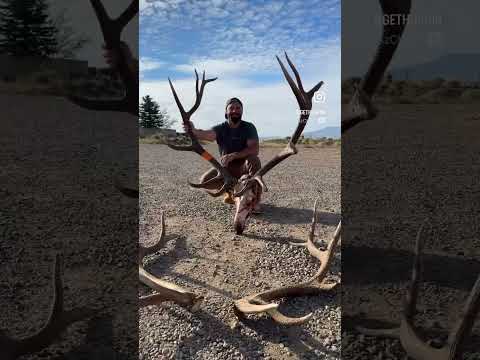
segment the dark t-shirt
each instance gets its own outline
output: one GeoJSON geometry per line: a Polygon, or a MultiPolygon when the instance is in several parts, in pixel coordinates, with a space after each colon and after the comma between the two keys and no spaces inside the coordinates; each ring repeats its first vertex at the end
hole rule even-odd
{"type": "Polygon", "coordinates": [[[251,123],[242,120],[237,128],[230,128],[228,121],[215,126],[211,129],[216,132],[216,140],[219,148],[220,156],[244,150],[247,146],[247,140],[258,140],[258,134],[255,126],[251,123]]]}

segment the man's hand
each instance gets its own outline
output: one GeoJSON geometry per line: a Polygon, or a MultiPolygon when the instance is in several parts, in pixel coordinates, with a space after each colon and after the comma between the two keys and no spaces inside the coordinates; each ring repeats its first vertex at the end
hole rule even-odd
{"type": "Polygon", "coordinates": [[[221,157],[221,162],[223,166],[228,166],[228,164],[232,161],[237,159],[237,157],[238,153],[230,153],[232,154],[228,154],[221,157]]]}
{"type": "Polygon", "coordinates": [[[126,60],[127,64],[132,71],[138,71],[138,60],[135,59],[129,47],[126,43],[122,41],[120,46],[122,55],[113,50],[106,47],[106,45],[103,45],[104,53],[104,57],[108,65],[113,68],[117,69],[119,65],[119,60],[120,56],[124,56],[126,60]]]}
{"type": "Polygon", "coordinates": [[[188,124],[183,123],[183,128],[186,133],[188,133],[189,129],[193,130],[192,131],[192,133],[195,129],[194,124],[190,121],[189,120],[188,124]]]}

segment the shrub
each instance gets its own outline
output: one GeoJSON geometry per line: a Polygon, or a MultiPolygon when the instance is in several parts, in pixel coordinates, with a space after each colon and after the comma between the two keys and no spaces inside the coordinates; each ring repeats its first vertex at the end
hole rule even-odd
{"type": "Polygon", "coordinates": [[[443,87],[441,88],[432,90],[424,94],[419,97],[419,101],[427,103],[435,104],[442,103],[453,103],[457,101],[460,97],[463,91],[462,89],[458,89],[443,87]]]}
{"type": "Polygon", "coordinates": [[[461,98],[462,102],[471,103],[475,103],[480,102],[480,89],[469,89],[467,90],[466,90],[462,93],[461,98]]]}

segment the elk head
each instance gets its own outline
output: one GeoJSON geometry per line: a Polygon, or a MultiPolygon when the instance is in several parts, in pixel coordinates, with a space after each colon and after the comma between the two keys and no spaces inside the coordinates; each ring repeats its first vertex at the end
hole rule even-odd
{"type": "MultiPolygon", "coordinates": [[[[255,182],[252,186],[245,190],[246,191],[242,194],[234,197],[236,208],[234,219],[234,227],[236,234],[241,235],[246,227],[247,221],[258,205],[260,201],[262,190],[261,186],[255,182]]],[[[240,178],[236,187],[238,189],[251,178],[247,173],[240,178]]]]}

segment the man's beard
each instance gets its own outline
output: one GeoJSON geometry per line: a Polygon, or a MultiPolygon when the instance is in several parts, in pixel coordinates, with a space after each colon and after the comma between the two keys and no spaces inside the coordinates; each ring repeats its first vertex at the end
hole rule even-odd
{"type": "Polygon", "coordinates": [[[231,115],[230,118],[231,121],[235,124],[239,123],[241,121],[242,117],[241,115],[231,115]]]}

